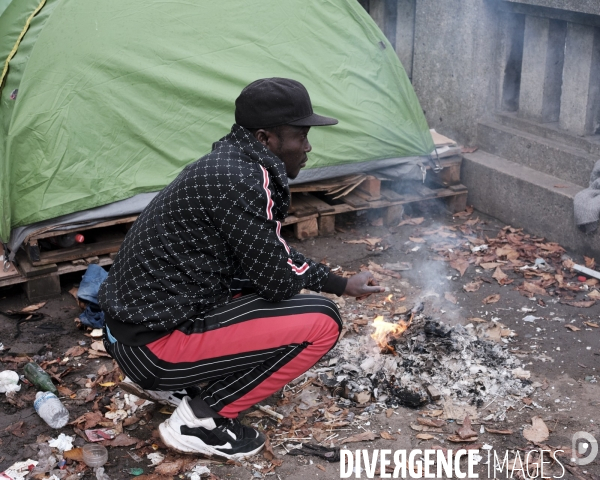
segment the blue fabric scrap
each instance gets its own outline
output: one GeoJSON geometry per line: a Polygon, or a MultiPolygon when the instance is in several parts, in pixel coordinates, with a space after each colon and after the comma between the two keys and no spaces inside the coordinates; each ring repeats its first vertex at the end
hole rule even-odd
{"type": "Polygon", "coordinates": [[[82,278],[77,295],[79,299],[98,305],[98,293],[101,283],[107,278],[108,274],[102,267],[96,264],[90,264],[82,278]]]}

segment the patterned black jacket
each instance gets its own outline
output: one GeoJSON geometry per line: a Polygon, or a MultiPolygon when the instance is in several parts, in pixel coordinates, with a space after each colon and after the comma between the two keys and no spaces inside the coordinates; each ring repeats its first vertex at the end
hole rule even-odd
{"type": "Polygon", "coordinates": [[[123,242],[107,279],[100,287],[99,300],[112,335],[124,344],[134,346],[147,344],[177,329],[194,330],[193,323],[209,311],[228,302],[239,288],[239,279],[249,280],[257,294],[268,301],[277,302],[294,296],[303,288],[342,294],[347,280],[331,274],[326,266],[314,262],[287,245],[280,234],[281,222],[286,216],[290,201],[290,193],[284,164],[243,127],[234,124],[230,134],[214,144],[212,152],[186,167],[175,180],[158,194],[139,216],[123,242]]]}

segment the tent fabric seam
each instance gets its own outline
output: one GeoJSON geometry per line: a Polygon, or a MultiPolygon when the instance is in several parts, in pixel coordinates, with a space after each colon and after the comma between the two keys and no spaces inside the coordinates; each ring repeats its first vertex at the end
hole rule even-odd
{"type": "Polygon", "coordinates": [[[13,48],[9,54],[5,62],[2,73],[0,76],[0,91],[2,90],[2,86],[5,78],[8,71],[9,64],[12,59],[16,53],[21,42],[30,25],[32,20],[41,10],[45,4],[47,0],[41,0],[39,4],[36,8],[28,18],[13,48]]]}

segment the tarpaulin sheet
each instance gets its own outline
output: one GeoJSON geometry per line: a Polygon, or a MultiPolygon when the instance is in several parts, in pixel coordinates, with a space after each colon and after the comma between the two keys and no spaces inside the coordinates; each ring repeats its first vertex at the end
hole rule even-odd
{"type": "MultiPolygon", "coordinates": [[[[387,159],[429,155],[434,147],[422,110],[391,44],[356,0],[279,0],[208,2],[137,0],[49,0],[33,20],[11,63],[0,97],[0,240],[8,241],[10,229],[123,200],[140,193],[158,191],[174,179],[183,167],[209,151],[213,142],[226,134],[234,121],[234,100],[245,85],[258,78],[281,76],[300,80],[308,89],[316,112],[340,119],[338,126],[312,129],[309,135],[313,147],[307,170],[387,159]]],[[[0,17],[0,61],[2,65],[39,0],[10,1],[0,17]]]]}

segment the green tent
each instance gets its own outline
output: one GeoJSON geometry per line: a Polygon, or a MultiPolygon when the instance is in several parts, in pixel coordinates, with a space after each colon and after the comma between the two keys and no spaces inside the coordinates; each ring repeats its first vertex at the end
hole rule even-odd
{"type": "Polygon", "coordinates": [[[225,2],[184,2],[172,0],[0,0],[0,66],[2,77],[0,96],[0,241],[8,242],[12,229],[121,201],[142,193],[158,191],[174,179],[184,166],[210,151],[212,143],[227,133],[234,121],[234,100],[245,85],[258,78],[280,76],[297,79],[307,87],[317,112],[340,119],[339,126],[311,130],[310,137],[313,148],[302,182],[363,169],[372,164],[390,165],[402,158],[428,155],[435,149],[422,110],[403,68],[389,42],[356,0],[232,0],[225,2]]]}

